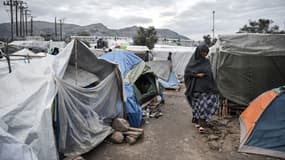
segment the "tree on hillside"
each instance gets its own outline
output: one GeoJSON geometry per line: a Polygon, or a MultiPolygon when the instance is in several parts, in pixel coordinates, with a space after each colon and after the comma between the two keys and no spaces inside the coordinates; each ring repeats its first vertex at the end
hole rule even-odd
{"type": "Polygon", "coordinates": [[[284,34],[284,31],[279,31],[279,27],[278,25],[274,25],[272,26],[270,25],[274,23],[273,20],[267,19],[260,19],[256,21],[253,21],[249,20],[249,24],[245,24],[238,32],[239,33],[279,33],[284,34]]]}
{"type": "Polygon", "coordinates": [[[78,32],[77,35],[80,36],[90,36],[91,34],[90,33],[86,31],[81,31],[83,32],[78,32]]]}
{"type": "Polygon", "coordinates": [[[213,40],[209,34],[208,35],[204,35],[203,37],[205,45],[206,44],[210,47],[214,45],[216,43],[217,39],[215,37],[213,40]]]}
{"type": "Polygon", "coordinates": [[[204,35],[203,37],[205,45],[206,43],[209,47],[211,44],[211,37],[208,33],[208,35],[204,35]]]}
{"type": "Polygon", "coordinates": [[[52,40],[52,35],[48,33],[41,33],[40,36],[44,38],[45,42],[46,41],[52,40]]]}
{"type": "Polygon", "coordinates": [[[153,26],[150,27],[146,29],[142,28],[144,27],[139,27],[138,32],[137,30],[137,35],[134,37],[133,38],[134,44],[137,45],[143,45],[147,46],[150,50],[154,48],[155,43],[158,41],[157,32],[153,26]]]}

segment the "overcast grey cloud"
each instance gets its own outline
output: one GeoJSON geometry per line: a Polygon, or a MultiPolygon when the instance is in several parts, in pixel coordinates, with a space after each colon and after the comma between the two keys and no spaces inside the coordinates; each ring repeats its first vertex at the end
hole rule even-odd
{"type": "MultiPolygon", "coordinates": [[[[267,18],[272,20],[283,29],[285,24],[285,0],[225,0],[130,0],[107,0],[103,1],[95,0],[87,0],[83,1],[71,0],[63,0],[59,1],[55,0],[26,0],[32,12],[33,16],[36,16],[35,20],[53,21],[55,16],[59,18],[65,18],[65,23],[72,23],[82,25],[87,25],[95,23],[104,23],[108,28],[112,28],[116,29],[135,25],[148,26],[152,25],[158,28],[166,28],[171,29],[192,39],[200,40],[204,34],[211,34],[212,24],[212,11],[215,10],[215,22],[216,34],[234,33],[238,31],[240,27],[247,23],[249,19],[254,20],[261,18],[267,18]]],[[[9,8],[0,4],[0,23],[9,22],[9,12],[5,11],[9,8]]]]}

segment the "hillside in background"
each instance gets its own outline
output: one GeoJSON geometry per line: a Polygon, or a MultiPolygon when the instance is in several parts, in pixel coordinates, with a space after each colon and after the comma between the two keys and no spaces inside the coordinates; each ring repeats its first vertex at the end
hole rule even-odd
{"type": "MultiPolygon", "coordinates": [[[[72,35],[78,35],[78,33],[87,32],[91,35],[100,36],[108,36],[129,37],[134,37],[136,34],[139,27],[135,26],[119,29],[110,29],[101,23],[96,23],[98,24],[93,24],[85,26],[81,26],[73,24],[63,24],[63,34],[66,38],[72,35]]],[[[33,25],[34,32],[33,30],[34,35],[48,35],[46,34],[54,35],[54,23],[41,21],[34,21],[33,25]]],[[[179,34],[171,30],[167,29],[157,29],[156,28],[158,37],[162,38],[181,39],[190,39],[187,37],[179,34]]],[[[10,23],[4,23],[0,24],[0,38],[5,38],[10,36],[10,23]]],[[[59,23],[57,26],[57,31],[59,35],[59,23]]],[[[30,23],[28,23],[28,30],[30,30],[30,23]]]]}

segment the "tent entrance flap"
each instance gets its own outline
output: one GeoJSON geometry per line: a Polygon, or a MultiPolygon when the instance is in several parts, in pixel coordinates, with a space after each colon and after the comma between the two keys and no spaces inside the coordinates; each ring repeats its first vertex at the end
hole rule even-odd
{"type": "Polygon", "coordinates": [[[134,88],[137,100],[140,103],[138,104],[142,104],[150,100],[158,94],[157,91],[157,89],[155,81],[155,77],[152,73],[149,73],[141,75],[135,83],[134,88]]]}

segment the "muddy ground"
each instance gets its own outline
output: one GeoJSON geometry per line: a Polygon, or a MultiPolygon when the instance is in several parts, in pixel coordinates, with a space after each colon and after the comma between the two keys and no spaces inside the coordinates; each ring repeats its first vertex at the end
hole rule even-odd
{"type": "Polygon", "coordinates": [[[238,119],[237,117],[233,117],[226,119],[221,119],[215,116],[213,119],[214,128],[209,130],[206,134],[200,134],[191,122],[192,117],[191,114],[191,110],[183,94],[183,88],[179,91],[165,91],[166,99],[165,104],[160,106],[163,116],[156,118],[151,118],[148,124],[144,124],[143,127],[145,130],[144,137],[135,144],[133,145],[128,145],[127,143],[121,144],[113,144],[107,141],[104,142],[93,150],[85,155],[83,156],[88,160],[277,160],[276,158],[242,153],[237,152],[239,144],[239,132],[240,132],[238,119]]]}

